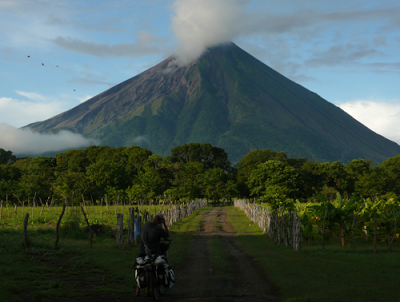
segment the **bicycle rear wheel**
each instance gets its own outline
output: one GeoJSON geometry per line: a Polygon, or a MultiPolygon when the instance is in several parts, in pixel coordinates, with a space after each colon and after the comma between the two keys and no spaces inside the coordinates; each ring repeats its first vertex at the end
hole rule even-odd
{"type": "Polygon", "coordinates": [[[154,271],[151,275],[150,282],[150,289],[152,293],[154,300],[159,300],[159,296],[160,292],[159,289],[159,285],[158,285],[155,272],[154,271]]]}
{"type": "Polygon", "coordinates": [[[168,291],[169,288],[164,286],[159,286],[159,291],[161,295],[165,295],[168,291]]]}

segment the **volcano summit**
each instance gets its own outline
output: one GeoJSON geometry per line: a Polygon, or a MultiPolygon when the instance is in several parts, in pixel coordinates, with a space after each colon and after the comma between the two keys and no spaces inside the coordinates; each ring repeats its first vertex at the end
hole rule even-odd
{"type": "Polygon", "coordinates": [[[269,149],[275,151],[284,151],[289,157],[302,158],[319,161],[341,161],[346,162],[357,158],[372,159],[374,163],[379,163],[400,153],[399,145],[375,133],[354,119],[342,110],[319,96],[283,76],[232,43],[211,48],[198,59],[185,67],[173,67],[173,56],[134,77],[109,89],[104,92],[69,110],[45,121],[27,125],[34,131],[55,133],[60,130],[66,130],[101,139],[102,144],[114,147],[136,145],[147,148],[159,155],[168,154],[173,147],[189,142],[208,143],[223,148],[229,155],[231,162],[238,162],[242,156],[255,149],[269,149]]]}

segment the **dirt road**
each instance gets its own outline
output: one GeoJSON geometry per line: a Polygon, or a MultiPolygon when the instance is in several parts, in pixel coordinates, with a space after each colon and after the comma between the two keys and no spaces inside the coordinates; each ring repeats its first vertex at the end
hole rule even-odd
{"type": "MultiPolygon", "coordinates": [[[[264,271],[260,268],[255,259],[243,252],[235,242],[236,231],[228,221],[225,207],[215,207],[204,214],[200,229],[194,238],[183,262],[178,267],[174,267],[176,278],[175,286],[165,295],[160,297],[160,301],[207,301],[211,302],[216,301],[222,302],[229,301],[239,302],[244,301],[282,301],[278,289],[272,285],[264,271]],[[219,252],[218,259],[215,251],[219,252]]],[[[57,302],[88,302],[101,301],[112,302],[153,301],[153,297],[145,297],[143,292],[141,297],[134,297],[134,287],[131,293],[110,293],[94,290],[92,288],[101,287],[103,283],[97,279],[98,277],[87,274],[79,275],[59,274],[52,276],[54,280],[59,280],[70,286],[71,290],[78,294],[76,297],[58,297],[57,302]],[[89,295],[88,289],[92,289],[89,295]]],[[[49,301],[38,297],[32,297],[28,291],[21,295],[22,301],[49,301]]]]}
{"type": "Polygon", "coordinates": [[[201,229],[197,234],[183,263],[180,267],[175,268],[177,281],[173,289],[166,295],[161,297],[161,301],[233,301],[237,302],[242,301],[282,301],[281,297],[277,288],[272,285],[265,273],[249,255],[245,254],[235,242],[234,237],[235,233],[234,229],[227,219],[227,213],[223,207],[212,208],[212,209],[204,215],[201,229]],[[208,247],[213,234],[221,241],[224,248],[228,253],[226,256],[229,261],[229,265],[222,276],[214,269],[210,253],[208,247]]]}

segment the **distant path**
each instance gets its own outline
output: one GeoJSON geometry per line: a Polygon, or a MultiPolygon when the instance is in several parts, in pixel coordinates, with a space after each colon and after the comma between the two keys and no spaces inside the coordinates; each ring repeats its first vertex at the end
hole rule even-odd
{"type": "Polygon", "coordinates": [[[217,207],[212,209],[203,216],[202,227],[195,238],[182,265],[174,269],[177,281],[173,289],[165,296],[161,297],[160,301],[233,301],[237,302],[242,301],[283,301],[276,287],[272,285],[265,273],[252,258],[241,250],[239,246],[235,243],[234,236],[236,232],[227,219],[227,214],[224,207],[217,207]],[[218,277],[212,266],[211,257],[207,247],[212,234],[216,234],[223,245],[229,253],[228,257],[230,264],[227,271],[223,272],[234,278],[228,278],[218,277]]]}

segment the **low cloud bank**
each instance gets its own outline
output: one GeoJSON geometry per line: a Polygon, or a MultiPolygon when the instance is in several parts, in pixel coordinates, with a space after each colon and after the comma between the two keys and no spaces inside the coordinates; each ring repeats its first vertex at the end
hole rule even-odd
{"type": "Polygon", "coordinates": [[[19,129],[4,123],[0,123],[0,148],[7,150],[11,150],[15,155],[38,155],[47,152],[55,152],[70,149],[83,148],[92,145],[97,145],[101,142],[97,140],[84,138],[82,135],[73,133],[68,131],[61,131],[57,134],[42,134],[33,132],[29,129],[19,129]]]}
{"type": "Polygon", "coordinates": [[[339,107],[360,122],[375,132],[399,144],[400,144],[400,100],[385,101],[363,100],[358,100],[339,104],[339,107]]]}

